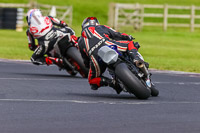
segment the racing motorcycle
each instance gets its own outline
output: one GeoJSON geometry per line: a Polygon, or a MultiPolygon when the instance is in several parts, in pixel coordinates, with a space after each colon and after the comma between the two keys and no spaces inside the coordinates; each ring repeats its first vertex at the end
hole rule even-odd
{"type": "Polygon", "coordinates": [[[86,68],[81,55],[78,49],[78,47],[71,43],[70,43],[67,49],[65,56],[62,56],[59,49],[58,45],[55,45],[53,49],[46,55],[48,56],[47,58],[52,61],[52,63],[58,66],[59,68],[59,70],[66,70],[70,75],[75,76],[78,72],[83,78],[87,78],[89,69],[87,68],[86,68]]]}
{"type": "MultiPolygon", "coordinates": [[[[108,69],[109,73],[114,80],[118,83],[123,90],[123,91],[128,92],[135,95],[138,99],[147,99],[151,96],[158,96],[159,92],[155,87],[151,80],[151,75],[148,70],[145,64],[145,62],[141,61],[135,63],[131,60],[130,56],[126,53],[121,53],[117,50],[117,46],[116,45],[112,45],[110,46],[104,46],[99,49],[98,54],[98,55],[102,61],[108,65],[108,69]]],[[[142,55],[139,54],[141,57],[143,59],[142,55]]]]}

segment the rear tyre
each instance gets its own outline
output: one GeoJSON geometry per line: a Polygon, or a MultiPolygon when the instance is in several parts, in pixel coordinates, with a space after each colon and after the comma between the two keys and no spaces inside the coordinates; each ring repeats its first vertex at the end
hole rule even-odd
{"type": "Polygon", "coordinates": [[[78,66],[78,67],[76,65],[76,70],[80,72],[79,73],[83,76],[81,77],[87,78],[89,69],[87,68],[86,68],[81,55],[77,48],[75,47],[69,47],[66,52],[67,56],[74,60],[76,64],[77,62],[78,66]],[[81,68],[78,68],[79,66],[81,68]]]}
{"type": "Polygon", "coordinates": [[[115,73],[116,75],[120,80],[126,87],[128,91],[129,92],[133,94],[139,99],[148,99],[150,97],[151,93],[151,92],[148,88],[144,86],[140,80],[130,71],[125,63],[122,63],[118,64],[115,68],[115,73]]]}

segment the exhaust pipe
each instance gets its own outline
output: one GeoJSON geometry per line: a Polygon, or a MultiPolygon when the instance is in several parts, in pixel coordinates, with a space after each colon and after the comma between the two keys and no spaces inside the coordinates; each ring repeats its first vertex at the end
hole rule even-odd
{"type": "Polygon", "coordinates": [[[149,75],[149,73],[143,61],[137,61],[136,64],[137,67],[141,69],[141,70],[147,78],[149,75]]]}
{"type": "Polygon", "coordinates": [[[146,67],[144,62],[142,61],[137,61],[136,64],[137,67],[140,68],[140,69],[144,74],[147,79],[146,78],[146,83],[149,88],[151,88],[150,74],[149,73],[146,67]]]}

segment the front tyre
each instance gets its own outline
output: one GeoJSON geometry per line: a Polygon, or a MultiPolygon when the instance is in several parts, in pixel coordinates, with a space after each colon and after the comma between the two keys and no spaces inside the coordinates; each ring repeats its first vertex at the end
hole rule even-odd
{"type": "Polygon", "coordinates": [[[151,94],[153,97],[157,97],[159,95],[159,91],[154,87],[156,86],[152,84],[150,90],[151,88],[151,94]]]}
{"type": "Polygon", "coordinates": [[[144,86],[140,80],[130,71],[125,63],[121,63],[117,65],[116,65],[115,69],[115,73],[117,77],[118,78],[119,78],[121,82],[125,85],[128,91],[133,94],[139,99],[148,99],[150,97],[151,93],[151,92],[148,88],[144,86]]]}
{"type": "Polygon", "coordinates": [[[77,48],[75,47],[69,47],[66,52],[67,56],[71,58],[76,64],[73,65],[75,65],[77,70],[82,76],[82,77],[87,78],[89,69],[87,68],[86,68],[81,55],[77,48]],[[77,64],[79,65],[76,65],[77,64]]]}

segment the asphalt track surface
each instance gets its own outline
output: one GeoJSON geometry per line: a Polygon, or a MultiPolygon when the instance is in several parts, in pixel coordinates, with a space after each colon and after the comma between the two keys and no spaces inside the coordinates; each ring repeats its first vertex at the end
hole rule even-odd
{"type": "Polygon", "coordinates": [[[35,66],[29,62],[15,61],[0,60],[0,133],[200,133],[200,74],[160,71],[151,71],[153,74],[152,78],[160,92],[159,97],[151,97],[147,100],[138,100],[134,96],[124,92],[119,95],[116,94],[115,91],[108,87],[102,88],[96,91],[91,90],[87,82],[87,79],[84,79],[79,76],[73,77],[69,76],[65,71],[59,71],[56,66],[35,66]]]}

